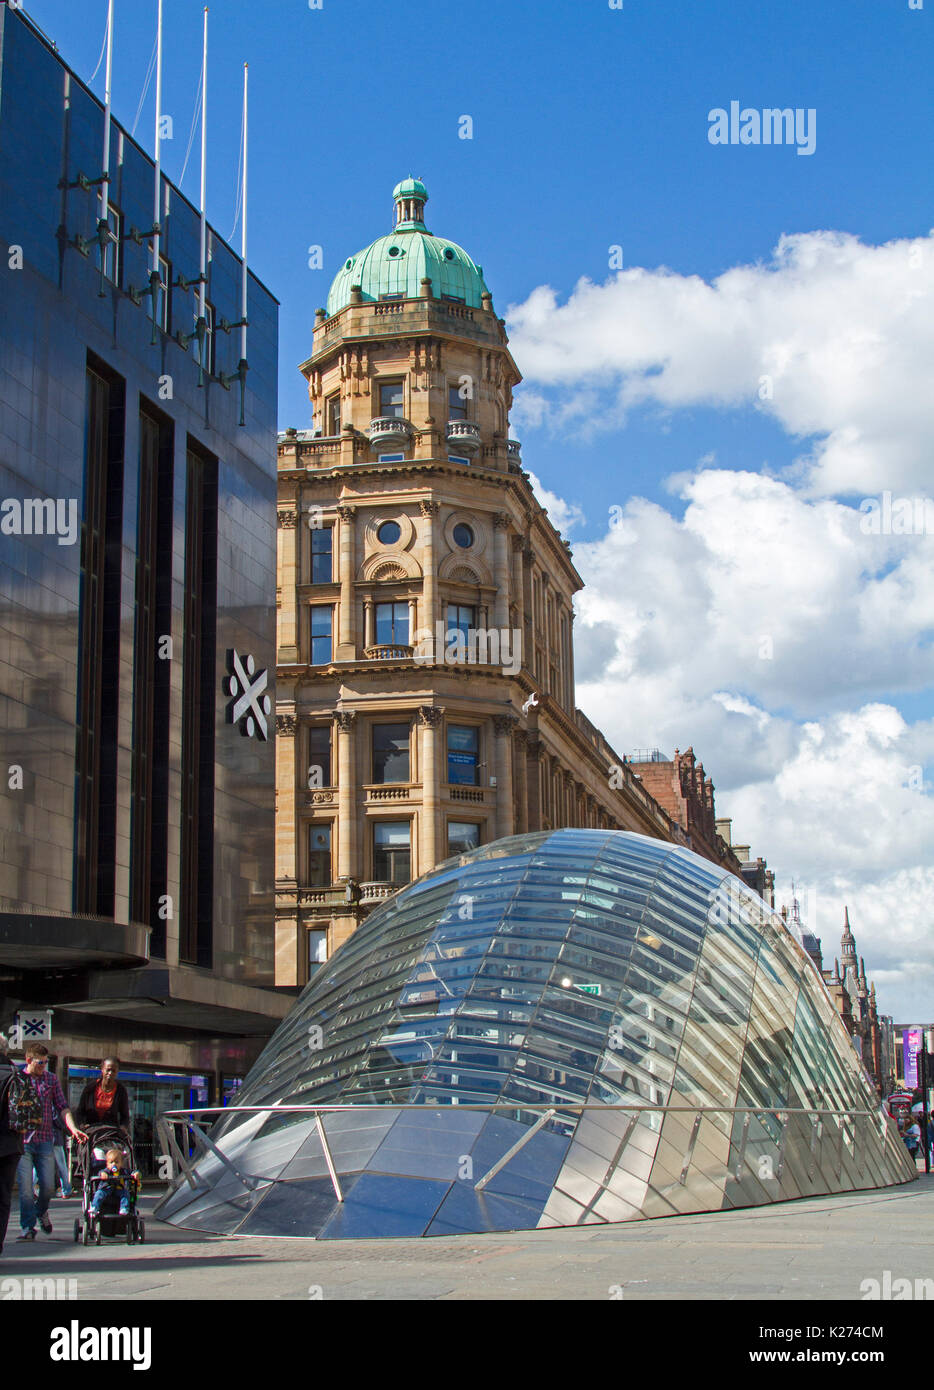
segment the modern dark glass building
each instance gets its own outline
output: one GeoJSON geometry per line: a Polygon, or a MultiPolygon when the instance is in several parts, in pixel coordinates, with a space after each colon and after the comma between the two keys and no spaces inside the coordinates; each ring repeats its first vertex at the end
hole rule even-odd
{"type": "Polygon", "coordinates": [[[105,1049],[139,1075],[137,1113],[189,1095],[213,1098],[240,1079],[288,1006],[273,986],[274,729],[268,717],[275,657],[277,302],[254,276],[249,276],[247,369],[241,373],[240,259],[209,227],[205,313],[200,313],[200,214],[171,183],[162,178],[158,280],[152,281],[155,163],[114,120],[110,140],[110,181],[102,184],[105,116],[101,104],[22,13],[0,5],[0,876],[0,1024],[18,1009],[55,1008],[52,1047],[76,1085],[105,1049]]]}
{"type": "Polygon", "coordinates": [[[191,1129],[201,1154],[190,1166],[185,1145],[175,1149],[184,1174],[159,1209],[165,1220],[210,1231],[331,1237],[411,1236],[601,1223],[738,1207],[910,1181],[915,1168],[869,1082],[820,975],[783,921],[738,878],[684,848],[629,832],[562,830],[506,838],[440,865],[376,910],[318,973],[258,1060],[237,1099],[243,1110],[223,1116],[206,1137],[191,1129]]]}

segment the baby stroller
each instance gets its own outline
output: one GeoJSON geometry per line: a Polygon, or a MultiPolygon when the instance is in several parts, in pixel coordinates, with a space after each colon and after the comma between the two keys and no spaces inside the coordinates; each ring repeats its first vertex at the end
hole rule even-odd
{"type": "Polygon", "coordinates": [[[75,1177],[81,1185],[82,1218],[74,1222],[74,1241],[86,1245],[91,1241],[100,1246],[105,1235],[109,1238],[123,1236],[129,1245],[145,1241],[145,1223],[136,1210],[137,1195],[131,1182],[128,1190],[129,1214],[119,1214],[120,1193],[109,1193],[98,1213],[91,1209],[96,1192],[109,1180],[106,1170],[106,1154],[109,1149],[119,1149],[124,1156],[124,1169],[127,1175],[136,1170],[136,1164],[132,1143],[126,1132],[113,1126],[96,1126],[88,1130],[88,1143],[76,1147],[75,1177]]]}

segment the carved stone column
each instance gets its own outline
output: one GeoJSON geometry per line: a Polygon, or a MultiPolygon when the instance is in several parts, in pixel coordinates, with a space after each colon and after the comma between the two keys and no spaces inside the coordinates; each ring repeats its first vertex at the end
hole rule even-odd
{"type": "Polygon", "coordinates": [[[297,595],[298,573],[297,536],[297,516],[295,510],[279,509],[277,513],[278,529],[278,586],[280,593],[278,632],[278,661],[285,663],[298,662],[298,606],[297,595]]]}
{"type": "Polygon", "coordinates": [[[516,624],[522,634],[523,648],[522,653],[522,665],[525,669],[528,665],[528,651],[525,645],[527,638],[525,616],[525,598],[524,594],[522,553],[524,548],[524,540],[521,535],[513,534],[511,538],[512,560],[511,587],[511,601],[516,610],[516,624]]]}
{"type": "Polygon", "coordinates": [[[542,830],[542,767],[543,747],[539,737],[530,735],[527,740],[526,759],[526,771],[527,831],[542,830]]]}
{"type": "Polygon", "coordinates": [[[493,518],[494,534],[494,582],[496,586],[496,594],[494,610],[494,626],[501,630],[508,628],[509,596],[509,564],[507,550],[507,534],[511,523],[508,515],[504,513],[496,513],[493,518]]]}
{"type": "Polygon", "coordinates": [[[340,614],[338,640],[336,654],[336,660],[354,660],[357,656],[354,629],[355,527],[355,506],[339,506],[337,512],[339,520],[340,592],[340,614]]]}
{"type": "Polygon", "coordinates": [[[294,713],[276,714],[276,788],[277,798],[275,876],[277,882],[284,880],[297,882],[296,861],[296,808],[297,788],[296,763],[296,740],[297,720],[294,713]]]}
{"type": "Polygon", "coordinates": [[[360,878],[358,863],[355,793],[356,789],[355,767],[356,711],[342,710],[336,713],[338,753],[337,879],[360,878]]]}
{"type": "Polygon", "coordinates": [[[496,837],[501,838],[514,833],[513,781],[512,772],[512,733],[519,720],[512,714],[502,714],[494,717],[493,723],[496,740],[495,746],[496,788],[496,837]]]}
{"type": "MultiPolygon", "coordinates": [[[[284,902],[293,905],[297,903],[297,848],[296,813],[297,791],[296,768],[296,738],[297,720],[294,713],[276,714],[276,814],[275,837],[275,877],[277,894],[282,893],[284,902]]],[[[276,912],[275,925],[275,984],[293,986],[299,983],[299,928],[297,911],[276,912]]]]}
{"type": "Polygon", "coordinates": [[[429,629],[434,637],[437,615],[437,588],[436,519],[440,510],[440,504],[423,498],[419,503],[421,517],[420,538],[420,559],[423,575],[421,627],[429,629]]]}
{"type": "Polygon", "coordinates": [[[375,646],[375,624],[374,605],[371,597],[364,598],[364,624],[365,628],[364,645],[365,650],[375,646]]]}
{"type": "Polygon", "coordinates": [[[444,708],[423,705],[418,711],[421,734],[420,762],[422,789],[422,804],[419,825],[419,859],[416,873],[421,874],[431,869],[445,854],[439,852],[441,845],[440,808],[440,772],[438,750],[439,732],[443,724],[444,708]]]}
{"type": "Polygon", "coordinates": [[[523,652],[523,664],[534,676],[535,664],[535,641],[531,570],[534,553],[530,545],[525,544],[521,552],[522,566],[522,604],[524,617],[523,632],[524,647],[523,652]]]}
{"type": "Polygon", "coordinates": [[[527,762],[528,734],[525,729],[516,729],[514,736],[515,762],[515,795],[517,814],[515,833],[525,833],[529,829],[528,806],[528,785],[527,762]]]}

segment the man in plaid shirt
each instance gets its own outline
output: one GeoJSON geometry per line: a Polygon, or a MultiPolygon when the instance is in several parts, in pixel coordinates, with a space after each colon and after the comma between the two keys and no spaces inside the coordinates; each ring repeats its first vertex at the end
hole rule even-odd
{"type": "Polygon", "coordinates": [[[42,1124],[24,1136],[24,1151],[16,1172],[20,1198],[20,1240],[35,1240],[37,1219],[46,1233],[51,1233],[53,1228],[47,1211],[54,1190],[55,1174],[53,1119],[56,1112],[60,1112],[65,1126],[80,1143],[87,1142],[88,1135],[77,1128],[57,1077],[48,1073],[48,1050],[42,1043],[28,1044],[25,1050],[26,1061],[25,1072],[31,1079],[39,1094],[42,1106],[42,1124]],[[39,1198],[34,1198],[34,1172],[39,1186],[39,1198]]]}

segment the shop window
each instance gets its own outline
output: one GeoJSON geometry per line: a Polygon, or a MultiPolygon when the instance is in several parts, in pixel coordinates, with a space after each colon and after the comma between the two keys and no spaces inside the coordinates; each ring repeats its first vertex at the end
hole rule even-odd
{"type": "Polygon", "coordinates": [[[313,726],[309,729],[309,762],[308,785],[310,790],[320,787],[329,787],[334,785],[332,781],[331,725],[313,726]]]}
{"type": "Polygon", "coordinates": [[[311,529],[311,541],[312,569],[311,580],[312,584],[327,584],[333,582],[333,527],[329,526],[311,529]]]}
{"type": "Polygon", "coordinates": [[[331,826],[313,825],[309,827],[309,853],[308,886],[312,888],[328,888],[332,882],[331,853],[331,826]]]}
{"type": "Polygon", "coordinates": [[[466,421],[468,418],[467,401],[461,394],[461,387],[452,385],[449,388],[449,402],[448,415],[449,421],[466,421]]]}
{"type": "Polygon", "coordinates": [[[373,784],[398,783],[408,783],[410,779],[410,724],[378,724],[373,726],[372,735],[373,784]]]}
{"type": "Polygon", "coordinates": [[[447,608],[447,633],[459,632],[466,647],[470,631],[476,629],[476,608],[472,606],[449,604],[447,608]]]}
{"type": "Polygon", "coordinates": [[[381,645],[409,645],[409,606],[407,601],[377,604],[375,609],[376,617],[376,644],[381,645]]]}
{"type": "Polygon", "coordinates": [[[448,821],[448,854],[452,856],[467,853],[479,847],[480,843],[480,824],[448,821]]]}
{"type": "Polygon", "coordinates": [[[333,608],[329,606],[313,606],[311,610],[310,618],[311,624],[311,665],[328,664],[332,658],[332,640],[333,608]]]}
{"type": "Polygon", "coordinates": [[[411,826],[409,821],[399,822],[376,822],[373,828],[373,848],[374,882],[386,882],[400,886],[409,882],[411,875],[411,826]]]}
{"type": "Polygon", "coordinates": [[[449,724],[447,728],[447,748],[448,784],[477,786],[479,782],[479,729],[475,726],[458,726],[449,724]]]}
{"type": "Polygon", "coordinates": [[[379,387],[379,415],[383,417],[404,418],[404,399],[403,380],[389,382],[381,383],[379,387]]]}
{"type": "Polygon", "coordinates": [[[307,934],[307,972],[309,980],[327,959],[327,941],[328,933],[326,929],[310,929],[307,934]]]}

